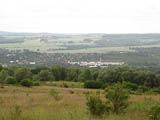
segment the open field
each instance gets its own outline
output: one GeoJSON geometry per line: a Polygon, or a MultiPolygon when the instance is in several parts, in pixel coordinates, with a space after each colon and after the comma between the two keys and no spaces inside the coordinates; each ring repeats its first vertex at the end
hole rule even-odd
{"type": "MultiPolygon", "coordinates": [[[[33,39],[29,40],[31,39],[24,40],[24,43],[17,43],[11,44],[13,43],[0,44],[0,48],[5,48],[11,50],[19,50],[28,49],[32,51],[37,51],[35,50],[40,49],[40,52],[47,52],[51,53],[53,51],[46,51],[49,49],[60,49],[67,48],[63,46],[70,45],[86,45],[91,46],[94,44],[92,43],[86,43],[82,41],[86,38],[86,37],[87,36],[83,36],[75,35],[77,36],[68,37],[64,37],[56,39],[52,38],[49,39],[48,42],[41,42],[40,39],[34,38],[36,39],[33,39]],[[72,43],[69,43],[70,42],[72,43]]],[[[100,38],[100,36],[96,36],[94,35],[90,37],[89,35],[87,38],[89,38],[95,40],[101,39],[100,38]]],[[[4,36],[8,39],[15,39],[20,37],[20,36],[4,36]]],[[[24,36],[21,36],[21,38],[22,37],[24,36]]]]}
{"type": "Polygon", "coordinates": [[[46,34],[42,33],[36,34],[21,34],[18,37],[16,33],[9,35],[2,33],[2,38],[0,35],[0,39],[2,43],[2,45],[0,42],[0,48],[5,48],[11,50],[20,50],[27,49],[33,51],[37,51],[37,48],[39,52],[46,53],[98,53],[119,52],[135,52],[134,50],[130,50],[129,47],[143,47],[147,48],[154,47],[160,47],[159,34],[121,34],[79,34],[75,35],[69,34],[46,34]],[[23,40],[23,42],[19,42],[11,43],[16,40],[17,39],[23,40]],[[5,43],[6,40],[8,40],[8,43],[5,43]]]}
{"type": "Polygon", "coordinates": [[[115,52],[113,51],[118,52],[134,52],[134,50],[129,50],[129,47],[109,47],[93,48],[80,49],[74,50],[60,50],[48,51],[46,50],[50,48],[53,49],[51,48],[56,49],[64,48],[66,47],[61,47],[57,44],[53,44],[41,43],[35,41],[33,42],[28,42],[20,44],[0,44],[0,48],[5,48],[11,50],[19,50],[28,49],[32,51],[37,51],[35,50],[40,49],[40,52],[45,53],[104,53],[115,52]]]}
{"type": "MultiPolygon", "coordinates": [[[[135,52],[134,50],[130,50],[129,47],[130,46],[118,47],[99,47],[82,49],[70,50],[55,50],[58,49],[64,49],[67,47],[62,47],[63,44],[64,46],[64,43],[43,43],[38,41],[40,40],[36,40],[32,41],[27,41],[23,43],[7,44],[0,44],[0,48],[5,48],[11,50],[19,50],[28,49],[32,51],[37,51],[37,49],[40,49],[40,52],[45,53],[43,52],[50,53],[101,53],[118,52],[135,52]],[[56,49],[53,51],[46,51],[49,49],[56,49]]],[[[151,45],[135,46],[131,46],[134,48],[147,48],[158,47],[156,48],[160,47],[160,44],[155,44],[157,45],[151,45]]],[[[78,43],[74,43],[71,45],[88,45],[88,43],[80,43],[76,42],[78,43]]],[[[89,44],[90,46],[93,44],[89,44]]],[[[66,46],[67,44],[67,43],[65,44],[66,46]]]]}
{"type": "MultiPolygon", "coordinates": [[[[159,101],[160,101],[160,95],[131,95],[130,100],[131,104],[127,110],[125,114],[119,115],[115,115],[113,114],[107,115],[103,118],[94,118],[88,114],[87,110],[86,101],[86,95],[89,90],[90,94],[95,94],[97,90],[93,90],[80,88],[62,88],[56,87],[42,86],[29,88],[14,86],[5,86],[5,88],[4,89],[0,89],[0,120],[103,120],[148,120],[147,111],[148,109],[159,101]],[[53,90],[59,92],[59,96],[61,96],[61,99],[57,100],[55,100],[53,96],[49,95],[51,90],[53,90]]],[[[101,90],[100,90],[102,98],[103,96],[103,91],[101,90]]]]}
{"type": "MultiPolygon", "coordinates": [[[[35,50],[40,49],[40,52],[45,53],[43,52],[52,53],[105,53],[115,51],[122,51],[127,52],[125,51],[132,52],[132,50],[129,50],[129,47],[109,47],[93,48],[80,49],[74,50],[55,50],[57,49],[64,48],[66,47],[62,47],[60,46],[65,44],[61,43],[44,43],[37,41],[39,40],[35,40],[33,41],[27,41],[23,43],[7,44],[0,44],[0,48],[5,48],[11,50],[19,50],[28,49],[32,51],[37,51],[35,50]],[[49,49],[56,49],[53,51],[46,51],[49,49]]],[[[85,43],[73,43],[75,44],[71,44],[74,45],[89,45],[85,43]]]]}
{"type": "MultiPolygon", "coordinates": [[[[42,43],[38,41],[28,41],[23,43],[7,44],[0,44],[0,48],[5,48],[11,50],[20,50],[27,49],[33,51],[37,51],[37,49],[40,49],[40,52],[45,53],[101,53],[118,52],[135,52],[134,50],[130,50],[128,46],[120,47],[106,47],[96,48],[98,47],[92,48],[81,49],[73,50],[55,50],[58,49],[64,49],[67,47],[61,47],[62,43],[42,43]],[[53,51],[46,51],[51,48],[52,49],[56,49],[53,51]]],[[[151,48],[155,47],[159,48],[160,46],[160,44],[156,44],[158,45],[151,45],[135,46],[131,46],[134,48],[151,48]]],[[[77,45],[86,45],[88,44],[77,43],[77,45]]]]}

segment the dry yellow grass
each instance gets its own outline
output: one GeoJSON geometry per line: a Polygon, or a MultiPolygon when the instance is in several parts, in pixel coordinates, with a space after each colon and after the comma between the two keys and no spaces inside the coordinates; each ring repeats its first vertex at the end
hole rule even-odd
{"type": "MultiPolygon", "coordinates": [[[[86,93],[89,91],[95,94],[97,90],[86,89],[80,88],[62,88],[46,86],[41,86],[29,88],[24,87],[12,86],[5,86],[5,88],[1,89],[0,90],[0,110],[1,114],[4,118],[2,119],[8,120],[12,120],[10,119],[10,115],[9,113],[14,110],[15,106],[19,106],[22,111],[22,115],[21,120],[73,120],[86,120],[91,119],[87,113],[86,98],[86,93]],[[49,93],[52,89],[59,92],[59,96],[62,96],[62,99],[58,101],[53,98],[49,93]]],[[[140,117],[136,117],[137,120],[146,120],[146,115],[142,112],[137,111],[136,104],[135,105],[131,107],[129,112],[127,112],[125,116],[123,115],[118,116],[114,115],[111,115],[105,118],[107,120],[122,120],[124,119],[133,120],[134,117],[138,115],[140,117]]],[[[147,99],[151,99],[156,101],[160,101],[160,95],[131,95],[130,100],[131,101],[135,103],[138,102],[143,102],[147,99]]],[[[102,89],[100,93],[103,93],[102,89]]]]}

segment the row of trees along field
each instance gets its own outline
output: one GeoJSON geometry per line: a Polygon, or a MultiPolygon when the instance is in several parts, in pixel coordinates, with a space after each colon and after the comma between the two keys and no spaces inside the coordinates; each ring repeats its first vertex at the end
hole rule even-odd
{"type": "Polygon", "coordinates": [[[4,83],[5,84],[20,84],[24,86],[26,86],[39,85],[40,81],[65,81],[80,82],[84,83],[84,87],[87,88],[105,88],[114,84],[115,83],[124,83],[129,90],[134,91],[138,91],[145,92],[151,89],[156,92],[160,93],[160,75],[152,72],[149,72],[137,70],[127,67],[118,67],[120,68],[102,70],[96,69],[87,69],[69,68],[58,66],[54,66],[51,68],[42,67],[36,68],[26,68],[12,67],[4,68],[0,65],[0,82],[3,88],[4,83]]]}

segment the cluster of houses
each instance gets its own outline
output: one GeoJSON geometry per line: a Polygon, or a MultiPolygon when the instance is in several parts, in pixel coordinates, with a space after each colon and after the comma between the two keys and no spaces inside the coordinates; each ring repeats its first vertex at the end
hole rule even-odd
{"type": "MultiPolygon", "coordinates": [[[[9,64],[26,64],[35,65],[37,63],[33,61],[30,61],[30,62],[24,59],[25,60],[11,60],[10,59],[9,64]]],[[[16,54],[8,54],[5,56],[10,57],[16,56],[16,54]]]]}
{"type": "Polygon", "coordinates": [[[82,67],[89,66],[87,67],[94,68],[98,67],[102,68],[106,68],[111,65],[116,65],[120,66],[126,64],[125,62],[100,62],[102,61],[96,62],[92,62],[94,61],[90,62],[83,61],[81,62],[72,62],[69,61],[65,62],[65,64],[76,65],[78,65],[82,67]]]}
{"type": "Polygon", "coordinates": [[[18,60],[14,61],[10,61],[10,64],[26,64],[35,65],[36,63],[37,62],[33,62],[23,61],[21,62],[18,60]]]}

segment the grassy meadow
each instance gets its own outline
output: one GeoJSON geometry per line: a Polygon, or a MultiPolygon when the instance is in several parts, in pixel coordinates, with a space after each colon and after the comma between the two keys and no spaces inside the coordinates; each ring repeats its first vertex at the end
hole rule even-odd
{"type": "Polygon", "coordinates": [[[148,120],[148,116],[147,113],[150,108],[154,105],[158,104],[160,100],[160,95],[131,95],[129,100],[130,104],[125,113],[118,115],[111,114],[107,115],[102,118],[95,118],[89,114],[86,104],[86,96],[90,94],[95,94],[98,92],[100,92],[101,97],[104,97],[104,92],[103,90],[99,90],[93,89],[95,90],[80,88],[67,88],[48,86],[44,85],[42,86],[32,87],[30,88],[18,86],[4,86],[6,87],[0,89],[0,120],[148,120]],[[56,95],[54,94],[57,93],[56,95]]]}

